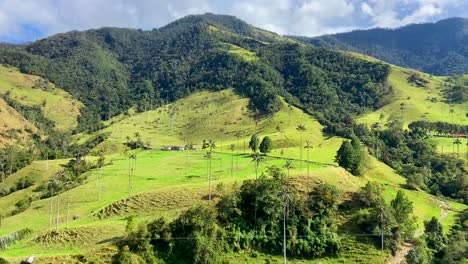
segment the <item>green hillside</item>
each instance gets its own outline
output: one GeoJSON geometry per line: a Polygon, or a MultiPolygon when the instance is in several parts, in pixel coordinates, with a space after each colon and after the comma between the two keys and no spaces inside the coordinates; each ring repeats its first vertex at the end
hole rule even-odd
{"type": "Polygon", "coordinates": [[[25,145],[31,141],[30,135],[26,130],[34,131],[38,131],[31,123],[24,119],[24,117],[14,109],[7,104],[4,100],[0,98],[0,119],[2,120],[2,124],[0,127],[0,146],[4,147],[9,144],[16,142],[22,145],[25,145]]]}
{"type": "MultiPolygon", "coordinates": [[[[82,185],[60,195],[60,239],[47,238],[45,235],[49,227],[50,198],[38,200],[33,190],[48,179],[63,161],[50,161],[47,172],[46,161],[36,162],[0,183],[0,189],[10,187],[19,179],[29,176],[36,182],[34,186],[0,198],[0,205],[8,212],[14,209],[13,202],[29,196],[34,198],[30,208],[20,214],[3,218],[0,230],[0,236],[24,228],[31,228],[34,233],[3,251],[1,255],[14,262],[30,255],[39,256],[38,263],[50,261],[72,261],[70,254],[86,255],[89,260],[104,261],[116,252],[111,242],[125,234],[126,216],[137,215],[140,222],[162,216],[172,219],[193,204],[207,203],[207,160],[203,150],[183,151],[161,151],[158,147],[170,145],[182,145],[185,137],[199,148],[202,140],[209,137],[215,139],[217,146],[213,155],[213,188],[215,196],[230,192],[232,184],[240,185],[243,180],[255,178],[255,166],[250,156],[243,154],[243,142],[249,140],[251,134],[257,132],[262,136],[271,136],[275,144],[275,149],[258,168],[262,173],[271,165],[283,166],[286,159],[300,157],[299,147],[301,135],[296,129],[298,123],[303,123],[307,129],[303,135],[303,140],[311,140],[313,147],[310,152],[310,160],[314,162],[308,166],[305,162],[293,161],[294,167],[291,171],[291,182],[302,191],[324,182],[336,185],[346,197],[350,192],[355,192],[368,181],[375,181],[384,184],[385,196],[390,201],[406,180],[396,174],[392,169],[372,158],[368,160],[366,176],[362,178],[353,176],[335,165],[334,156],[341,143],[341,138],[325,138],[321,132],[322,126],[314,119],[297,108],[284,104],[279,112],[272,116],[260,116],[256,126],[255,115],[246,108],[248,101],[235,95],[229,89],[218,93],[201,92],[166,106],[148,112],[117,117],[109,122],[109,127],[103,130],[111,133],[110,137],[97,148],[107,149],[107,153],[100,185],[97,180],[99,168],[86,173],[87,179],[82,185]],[[149,141],[154,150],[132,151],[137,157],[132,190],[129,198],[128,172],[130,160],[122,154],[126,136],[133,137],[135,132],[139,132],[144,141],[149,141]],[[228,144],[234,144],[238,147],[232,152],[228,150],[228,144]],[[67,206],[69,210],[69,223],[66,229],[67,206]],[[238,140],[234,134],[239,130],[243,132],[238,140]],[[278,132],[276,126],[282,126],[282,134],[278,132]],[[171,120],[170,109],[176,109],[171,120]],[[237,109],[229,113],[223,112],[229,109],[237,109]],[[79,216],[79,220],[72,220],[72,216],[79,216]],[[34,219],[34,221],[23,221],[19,219],[34,219]],[[217,187],[221,182],[225,188],[217,187]],[[102,194],[98,200],[99,188],[102,194]]],[[[444,201],[420,191],[404,191],[417,206],[415,211],[419,231],[423,221],[433,216],[439,217],[446,230],[454,221],[454,213],[467,207],[460,204],[444,201]]],[[[346,228],[339,232],[345,239],[341,261],[350,261],[368,256],[366,263],[372,263],[382,258],[377,248],[363,242],[358,242],[346,228]]],[[[56,195],[52,201],[53,218],[52,229],[56,225],[57,199],[56,195]]],[[[247,252],[225,258],[243,257],[248,262],[255,262],[247,252]]],[[[338,261],[322,259],[323,263],[338,261]]],[[[346,223],[347,216],[343,215],[342,223],[346,223]]]]}
{"type": "Polygon", "coordinates": [[[468,202],[468,190],[465,140],[449,138],[450,134],[465,134],[468,126],[465,77],[438,77],[393,65],[364,55],[315,47],[252,26],[232,16],[205,14],[188,16],[151,31],[131,29],[105,28],[64,33],[22,45],[0,44],[0,63],[11,66],[0,66],[0,197],[0,256],[14,263],[33,255],[38,257],[37,263],[157,263],[156,258],[171,263],[239,263],[280,263],[285,233],[288,256],[298,263],[384,263],[395,261],[410,249],[427,250],[426,241],[431,234],[445,241],[443,250],[462,247],[463,240],[450,238],[458,228],[463,228],[468,202]],[[437,231],[431,231],[424,225],[431,217],[437,231]],[[381,237],[386,240],[381,252],[381,237]]]}
{"type": "Polygon", "coordinates": [[[84,106],[69,94],[48,81],[37,76],[29,75],[21,73],[15,68],[2,66],[0,64],[0,94],[8,93],[12,99],[24,105],[32,106],[35,105],[39,106],[47,117],[56,123],[56,129],[64,131],[76,128],[80,109],[84,106]]]}
{"type": "Polygon", "coordinates": [[[393,87],[395,95],[385,106],[356,120],[360,122],[369,124],[380,123],[383,125],[392,117],[403,121],[405,126],[415,121],[422,120],[431,122],[435,122],[439,121],[449,123],[453,123],[461,125],[468,125],[468,118],[466,114],[468,107],[468,100],[460,104],[450,104],[443,96],[445,78],[432,76],[431,75],[395,66],[393,66],[388,79],[389,84],[393,87]],[[410,82],[409,78],[411,74],[416,74],[426,81],[425,88],[410,82]],[[451,109],[454,110],[452,114],[451,109]]]}

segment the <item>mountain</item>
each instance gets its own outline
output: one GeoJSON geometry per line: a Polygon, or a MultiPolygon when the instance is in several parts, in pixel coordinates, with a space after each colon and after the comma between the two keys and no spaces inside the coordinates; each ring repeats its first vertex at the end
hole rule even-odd
{"type": "Polygon", "coordinates": [[[417,69],[435,75],[448,75],[468,73],[468,19],[464,18],[450,18],[433,23],[414,24],[395,29],[384,29],[380,28],[367,30],[358,30],[347,33],[334,34],[311,38],[303,37],[290,37],[305,43],[311,44],[315,46],[362,53],[402,67],[417,69]]]}
{"type": "Polygon", "coordinates": [[[392,65],[364,55],[315,47],[253,27],[234,17],[207,14],[185,17],[159,29],[149,31],[115,28],[68,32],[24,45],[0,45],[0,131],[0,263],[18,263],[31,256],[38,256],[37,263],[233,263],[281,262],[286,244],[287,257],[304,262],[339,263],[378,263],[395,260],[394,255],[403,241],[411,241],[415,259],[437,257],[442,264],[459,255],[449,249],[462,248],[464,239],[453,238],[446,243],[444,261],[412,234],[424,232],[425,222],[430,220],[439,233],[424,235],[421,239],[441,238],[465,219],[455,219],[455,214],[467,209],[466,150],[461,140],[444,136],[468,131],[467,103],[464,94],[466,82],[464,77],[439,77],[392,65]],[[381,251],[382,238],[374,234],[383,231],[387,234],[381,251]]]}
{"type": "Polygon", "coordinates": [[[105,28],[80,32],[76,31],[60,34],[25,45],[4,45],[0,47],[0,63],[15,66],[25,73],[41,76],[69,92],[86,105],[79,119],[79,131],[90,131],[102,128],[100,121],[109,119],[135,106],[138,112],[151,109],[201,90],[215,91],[233,87],[237,93],[251,99],[251,108],[267,115],[279,110],[279,96],[284,96],[287,101],[312,113],[331,131],[338,133],[348,127],[353,116],[382,106],[391,93],[391,88],[384,84],[389,72],[388,66],[378,62],[371,62],[342,53],[299,44],[270,32],[253,27],[235,17],[207,14],[187,16],[159,29],[148,31],[131,29],[105,28]]]}

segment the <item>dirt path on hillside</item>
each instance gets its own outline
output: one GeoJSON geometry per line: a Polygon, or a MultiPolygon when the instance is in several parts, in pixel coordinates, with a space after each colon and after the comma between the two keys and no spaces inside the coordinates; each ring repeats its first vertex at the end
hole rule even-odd
{"type": "MultiPolygon", "coordinates": [[[[414,248],[414,244],[413,244],[405,242],[401,245],[401,248],[394,257],[387,262],[387,264],[400,264],[404,263],[406,257],[410,251],[414,248]]],[[[437,203],[438,203],[441,210],[441,214],[438,221],[442,221],[446,219],[449,213],[449,208],[448,204],[444,201],[436,198],[437,203]]],[[[424,233],[423,229],[415,234],[416,238],[420,237],[424,233]]]]}
{"type": "Polygon", "coordinates": [[[406,257],[410,251],[410,250],[414,248],[414,245],[410,243],[404,242],[401,246],[401,248],[397,253],[387,264],[399,264],[404,263],[406,257]]]}
{"type": "Polygon", "coordinates": [[[448,213],[449,207],[445,201],[441,200],[436,198],[436,199],[439,204],[439,206],[441,210],[441,215],[439,219],[439,221],[442,221],[446,219],[448,215],[448,213]]]}

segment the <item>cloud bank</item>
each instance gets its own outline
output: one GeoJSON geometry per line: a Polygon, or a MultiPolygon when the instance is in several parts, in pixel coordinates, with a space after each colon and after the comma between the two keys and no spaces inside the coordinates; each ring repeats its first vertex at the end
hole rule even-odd
{"type": "Polygon", "coordinates": [[[256,26],[282,34],[289,34],[311,36],[347,31],[359,28],[384,27],[394,28],[413,23],[433,21],[452,16],[468,17],[468,2],[456,0],[274,0],[239,0],[230,2],[219,0],[20,0],[0,0],[0,41],[13,42],[24,42],[62,32],[73,30],[81,30],[106,26],[138,28],[149,29],[160,27],[174,20],[190,14],[199,14],[208,12],[234,15],[256,26]]]}

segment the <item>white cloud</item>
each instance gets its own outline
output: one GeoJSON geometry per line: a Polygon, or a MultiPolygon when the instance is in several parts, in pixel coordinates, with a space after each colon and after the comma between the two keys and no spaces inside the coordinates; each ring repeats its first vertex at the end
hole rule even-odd
{"type": "Polygon", "coordinates": [[[428,4],[422,6],[410,15],[406,17],[402,20],[402,24],[407,24],[419,22],[423,22],[427,20],[430,17],[441,14],[442,13],[442,9],[437,7],[432,4],[428,4]]]}
{"type": "Polygon", "coordinates": [[[370,16],[374,16],[375,14],[374,15],[374,10],[369,5],[367,2],[365,2],[361,4],[361,11],[365,14],[370,16]]]}
{"type": "Polygon", "coordinates": [[[40,29],[44,35],[52,34],[76,29],[80,30],[105,26],[130,27],[149,29],[162,26],[174,20],[189,14],[197,14],[209,12],[234,15],[253,25],[283,34],[307,35],[312,36],[328,33],[333,33],[358,28],[364,28],[376,26],[383,27],[397,27],[409,23],[429,21],[452,15],[446,10],[465,10],[465,17],[468,6],[468,1],[450,0],[271,0],[239,0],[235,1],[211,0],[20,0],[0,0],[0,39],[19,39],[31,37],[25,27],[40,29]]]}

